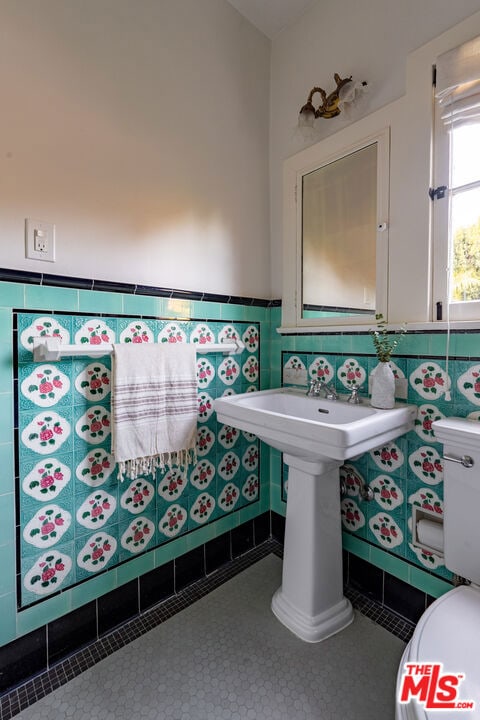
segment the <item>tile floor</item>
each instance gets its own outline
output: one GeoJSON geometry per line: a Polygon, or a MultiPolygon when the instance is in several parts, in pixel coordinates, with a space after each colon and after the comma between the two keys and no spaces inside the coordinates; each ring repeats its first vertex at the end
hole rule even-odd
{"type": "Polygon", "coordinates": [[[354,623],[341,633],[320,644],[304,644],[282,626],[270,612],[270,600],[281,579],[281,559],[270,554],[204,597],[98,663],[17,715],[18,720],[130,720],[135,717],[150,720],[337,720],[347,718],[358,720],[393,720],[396,673],[405,642],[357,611],[354,623]]]}

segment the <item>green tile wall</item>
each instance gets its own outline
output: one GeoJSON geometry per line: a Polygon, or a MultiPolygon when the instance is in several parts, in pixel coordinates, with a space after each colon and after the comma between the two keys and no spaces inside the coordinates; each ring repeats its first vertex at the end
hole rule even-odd
{"type": "MultiPolygon", "coordinates": [[[[41,311],[80,316],[91,312],[116,318],[164,318],[181,320],[191,331],[191,318],[216,324],[259,323],[261,338],[259,351],[260,371],[257,385],[262,389],[282,385],[283,366],[292,354],[302,358],[307,370],[315,357],[329,357],[336,372],[346,357],[356,358],[368,374],[376,363],[367,334],[281,336],[275,331],[280,322],[280,309],[206,301],[179,300],[157,297],[0,282],[0,414],[3,419],[0,434],[0,497],[2,510],[0,542],[0,558],[3,572],[0,587],[0,644],[6,643],[113,589],[270,509],[285,515],[285,498],[283,492],[284,471],[280,454],[262,447],[260,470],[261,493],[259,501],[216,519],[209,524],[170,541],[47,599],[19,611],[16,579],[21,580],[20,570],[15,561],[17,549],[16,537],[15,494],[20,477],[15,480],[14,418],[22,418],[35,414],[27,404],[14,409],[14,336],[12,332],[12,311],[41,311]]],[[[449,572],[440,566],[431,567],[414,554],[409,545],[408,521],[411,510],[409,499],[422,487],[432,490],[442,500],[442,482],[427,483],[414,473],[409,462],[410,455],[422,447],[440,449],[428,433],[428,420],[424,426],[396,442],[404,457],[402,465],[394,471],[379,468],[370,454],[350,463],[352,472],[362,474],[369,483],[381,474],[390,478],[403,493],[403,502],[394,509],[385,509],[377,503],[365,509],[355,494],[350,497],[364,514],[365,523],[361,528],[344,530],[344,548],[429,594],[437,596],[449,588],[449,572]],[[403,543],[393,548],[386,548],[372,532],[370,522],[377,513],[389,514],[403,533],[403,543]]],[[[444,353],[446,342],[444,333],[408,333],[402,345],[402,354],[397,357],[399,370],[409,379],[408,401],[417,404],[426,420],[433,414],[474,416],[480,411],[480,397],[476,397],[475,374],[480,363],[480,333],[454,333],[451,338],[451,360],[449,371],[452,387],[452,402],[446,402],[442,392],[435,396],[421,396],[410,379],[428,361],[435,363],[445,373],[444,353]]],[[[72,414],[78,406],[78,398],[70,404],[72,414]]],[[[19,353],[18,361],[25,365],[27,358],[19,353]]],[[[73,379],[75,366],[72,360],[70,372],[73,379]]]]}
{"type": "MultiPolygon", "coordinates": [[[[216,338],[229,323],[242,335],[251,324],[260,331],[261,345],[253,351],[246,350],[238,358],[241,379],[229,387],[221,382],[219,372],[223,356],[216,354],[197,356],[209,361],[215,369],[215,379],[207,390],[212,398],[222,393],[269,386],[270,374],[268,366],[269,312],[268,308],[217,302],[205,302],[4,282],[0,282],[0,414],[3,418],[0,433],[0,558],[2,562],[2,579],[0,585],[0,644],[4,644],[75,609],[83,604],[253,518],[269,509],[268,448],[263,449],[259,468],[260,488],[259,497],[253,501],[241,496],[234,507],[221,512],[217,506],[207,525],[187,525],[182,536],[167,539],[162,543],[157,530],[155,541],[145,553],[130,558],[118,550],[109,567],[99,575],[92,576],[76,567],[70,579],[60,588],[62,592],[39,597],[26,590],[22,582],[26,572],[38,557],[39,549],[25,541],[21,533],[42,502],[23,491],[22,484],[26,475],[39,460],[47,460],[49,456],[40,455],[20,441],[18,460],[15,465],[15,424],[21,437],[23,429],[43,411],[56,412],[70,422],[70,433],[59,449],[58,458],[71,472],[71,491],[67,487],[52,502],[61,505],[60,498],[64,492],[72,522],[61,543],[64,556],[68,549],[73,559],[87,533],[76,535],[79,526],[75,516],[80,502],[90,491],[74,476],[79,456],[100,448],[108,449],[108,437],[96,446],[77,436],[75,426],[80,414],[96,405],[108,412],[108,397],[86,399],[75,387],[75,379],[92,360],[72,359],[58,363],[54,371],[61,371],[60,382],[67,378],[71,389],[48,409],[38,407],[33,400],[34,392],[22,392],[22,383],[34,369],[31,353],[21,343],[22,332],[36,319],[46,317],[67,325],[73,337],[92,312],[103,322],[114,324],[119,337],[129,321],[141,320],[149,325],[156,338],[169,321],[177,319],[188,338],[198,324],[208,324],[216,338]],[[258,375],[247,377],[241,369],[251,355],[261,358],[258,375]],[[16,376],[14,347],[18,344],[18,382],[16,376]],[[14,316],[18,324],[18,330],[13,331],[14,316]],[[18,499],[18,516],[15,512],[16,495],[18,499]],[[18,402],[14,408],[15,390],[18,402]]],[[[117,541],[120,528],[127,524],[128,514],[118,503],[120,493],[113,475],[110,488],[118,504],[107,528],[117,541]]],[[[227,450],[217,444],[211,452],[215,469],[227,450]]],[[[241,458],[246,449],[259,442],[240,433],[241,458]]],[[[216,421],[213,415],[205,423],[217,433],[216,421]]],[[[223,484],[217,473],[216,500],[223,484]]],[[[159,511],[157,507],[152,519],[158,525],[159,511]]],[[[109,370],[109,359],[103,357],[100,361],[109,370]]],[[[157,494],[158,504],[168,506],[157,494]]],[[[242,466],[243,475],[251,474],[242,466]]]]}
{"type": "MultiPolygon", "coordinates": [[[[451,347],[455,351],[450,356],[447,376],[445,357],[446,337],[445,333],[410,333],[405,336],[400,353],[392,358],[396,377],[406,378],[408,385],[407,402],[418,406],[418,417],[414,430],[381,448],[346,463],[340,470],[349,490],[342,502],[343,546],[348,550],[416,587],[437,597],[450,587],[452,573],[444,566],[442,557],[413,547],[411,543],[411,518],[413,504],[433,510],[440,517],[443,512],[443,474],[442,447],[436,440],[430,425],[431,420],[454,415],[480,421],[480,358],[480,333],[452,332],[451,347]],[[358,488],[362,480],[370,484],[375,493],[374,500],[369,503],[360,498],[358,488]],[[451,399],[447,401],[445,390],[450,387],[451,399]]],[[[377,360],[368,334],[351,333],[312,336],[284,336],[279,350],[282,381],[291,385],[292,373],[287,370],[293,367],[301,387],[305,388],[306,381],[316,376],[319,367],[329,367],[329,378],[339,392],[348,392],[348,384],[342,371],[346,363],[353,363],[358,371],[357,383],[363,384],[363,395],[367,393],[369,375],[375,367],[377,360]]],[[[285,515],[287,469],[272,452],[271,507],[285,515]]]]}

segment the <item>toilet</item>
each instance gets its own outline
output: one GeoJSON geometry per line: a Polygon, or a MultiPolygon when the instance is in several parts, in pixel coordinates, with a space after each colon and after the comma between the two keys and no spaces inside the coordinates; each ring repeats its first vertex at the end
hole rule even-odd
{"type": "Polygon", "coordinates": [[[463,720],[480,719],[480,422],[452,417],[433,422],[436,439],[444,446],[444,517],[443,538],[445,566],[458,575],[471,581],[471,585],[459,585],[436,600],[421,617],[402,657],[397,676],[395,720],[463,720]],[[409,680],[405,680],[406,673],[414,676],[409,680]]]}

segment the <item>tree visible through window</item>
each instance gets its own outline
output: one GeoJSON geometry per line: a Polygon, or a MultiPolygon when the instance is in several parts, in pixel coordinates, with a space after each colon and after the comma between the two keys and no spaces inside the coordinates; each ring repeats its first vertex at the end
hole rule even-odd
{"type": "Polygon", "coordinates": [[[450,289],[450,301],[457,302],[476,301],[480,300],[480,122],[455,128],[451,132],[451,160],[452,164],[451,209],[451,255],[452,271],[450,289]]]}
{"type": "Polygon", "coordinates": [[[453,278],[451,292],[451,300],[456,301],[461,301],[476,300],[480,299],[480,216],[476,223],[468,226],[460,227],[456,232],[453,239],[453,278]]]}

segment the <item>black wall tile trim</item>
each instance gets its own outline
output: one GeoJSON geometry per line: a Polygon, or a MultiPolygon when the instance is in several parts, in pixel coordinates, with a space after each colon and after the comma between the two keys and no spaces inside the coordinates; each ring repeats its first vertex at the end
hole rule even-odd
{"type": "MultiPolygon", "coordinates": [[[[311,357],[317,356],[321,354],[325,356],[352,357],[363,357],[367,358],[376,357],[374,348],[371,353],[359,352],[342,352],[328,351],[324,352],[320,350],[318,351],[305,351],[281,350],[281,362],[283,367],[285,357],[293,354],[298,355],[303,355],[311,357]]],[[[416,354],[396,353],[394,359],[417,360],[427,361],[430,359],[445,359],[445,354],[437,355],[433,353],[416,354]]],[[[480,353],[477,355],[464,356],[454,355],[449,356],[451,360],[460,361],[475,361],[480,359],[480,353]]],[[[480,334],[480,328],[476,333],[480,334]]]]}
{"type": "Polygon", "coordinates": [[[42,278],[42,274],[33,272],[14,270],[0,268],[0,281],[4,281],[20,283],[31,284],[41,284],[42,278]]]}
{"type": "Polygon", "coordinates": [[[384,594],[383,601],[385,605],[412,622],[417,623],[427,606],[427,595],[423,592],[386,572],[384,574],[384,594]]]}
{"type": "MultiPolygon", "coordinates": [[[[209,541],[205,544],[205,563],[207,575],[225,565],[232,560],[231,539],[230,534],[226,533],[209,541]]],[[[268,535],[265,539],[269,539],[270,535],[268,535]]],[[[255,544],[260,544],[260,541],[255,544]]]]}
{"type": "MultiPolygon", "coordinates": [[[[286,329],[281,332],[281,337],[320,337],[328,335],[350,336],[359,335],[365,335],[370,334],[370,330],[354,331],[336,331],[328,330],[327,325],[323,329],[316,331],[305,332],[289,331],[286,329]]],[[[430,335],[437,334],[439,335],[448,333],[446,329],[417,329],[415,330],[406,328],[409,335],[430,335]]],[[[456,328],[450,328],[450,334],[480,334],[480,328],[456,328]]]]}
{"type": "Polygon", "coordinates": [[[140,576],[139,583],[140,612],[143,612],[174,594],[175,586],[174,561],[171,560],[161,566],[150,571],[140,576]]]}
{"type": "Polygon", "coordinates": [[[93,280],[57,275],[43,275],[41,284],[45,286],[55,286],[76,289],[82,289],[89,290],[93,289],[93,280]]]}
{"type": "Polygon", "coordinates": [[[357,589],[378,602],[383,603],[384,601],[383,587],[384,581],[384,574],[381,569],[353,554],[349,556],[348,573],[348,583],[353,589],[357,589]]]}
{"type": "Polygon", "coordinates": [[[50,623],[47,625],[48,648],[48,664],[51,665],[57,661],[76,651],[83,646],[93,642],[97,637],[97,605],[96,601],[92,601],[50,623]]]}
{"type": "Polygon", "coordinates": [[[206,576],[205,565],[205,550],[203,545],[186,553],[175,559],[175,592],[177,593],[194,583],[206,576]]]}
{"type": "Polygon", "coordinates": [[[47,665],[47,634],[45,626],[27,634],[16,640],[5,645],[0,648],[0,692],[10,686],[13,686],[23,681],[27,678],[44,670],[47,665]]]}
{"type": "Polygon", "coordinates": [[[232,556],[235,558],[246,552],[254,547],[254,526],[253,519],[231,530],[232,550],[232,556]]]}
{"type": "Polygon", "coordinates": [[[254,527],[254,544],[257,545],[271,537],[271,526],[270,513],[266,512],[253,519],[254,527]]]}
{"type": "Polygon", "coordinates": [[[271,529],[272,537],[283,545],[284,541],[285,529],[285,517],[271,510],[271,529]]]}
{"type": "Polygon", "coordinates": [[[135,294],[140,295],[154,296],[163,297],[172,297],[172,289],[141,285],[137,285],[135,288],[135,294]]]}
{"type": "Polygon", "coordinates": [[[281,304],[280,300],[224,295],[199,291],[192,291],[135,284],[59,275],[0,268],[0,281],[51,286],[66,287],[74,289],[83,289],[130,294],[147,295],[180,299],[229,303],[263,307],[273,307],[281,304]]]}
{"type": "Polygon", "coordinates": [[[176,299],[192,301],[200,301],[204,299],[205,293],[198,291],[189,291],[178,289],[171,289],[171,297],[176,299]]]}
{"type": "Polygon", "coordinates": [[[122,293],[131,294],[135,293],[136,286],[129,283],[124,283],[93,279],[92,289],[97,291],[116,292],[122,293]]]}
{"type": "Polygon", "coordinates": [[[124,624],[139,614],[139,603],[138,578],[137,578],[101,596],[97,601],[97,612],[98,634],[100,636],[107,633],[116,627],[124,624]]]}

